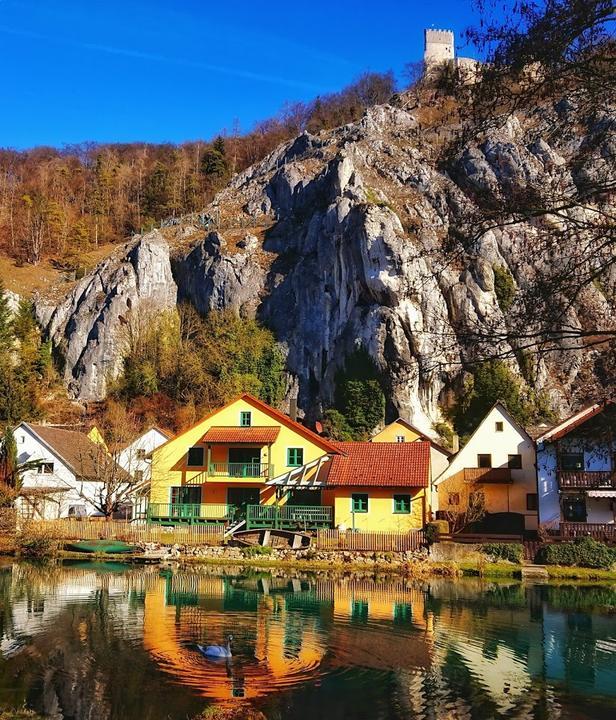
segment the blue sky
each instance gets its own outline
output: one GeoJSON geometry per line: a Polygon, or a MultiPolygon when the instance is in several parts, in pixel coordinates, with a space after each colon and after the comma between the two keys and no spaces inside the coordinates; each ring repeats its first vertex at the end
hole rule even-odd
{"type": "Polygon", "coordinates": [[[37,145],[61,145],[85,141],[116,142],[145,141],[170,143],[209,137],[238,120],[242,131],[277,112],[285,101],[304,100],[342,88],[363,71],[401,70],[405,63],[422,57],[424,27],[448,27],[456,31],[459,40],[462,30],[476,19],[470,0],[442,0],[437,4],[414,0],[284,2],[165,0],[0,0],[0,63],[2,83],[0,106],[0,147],[26,148],[37,145]]]}

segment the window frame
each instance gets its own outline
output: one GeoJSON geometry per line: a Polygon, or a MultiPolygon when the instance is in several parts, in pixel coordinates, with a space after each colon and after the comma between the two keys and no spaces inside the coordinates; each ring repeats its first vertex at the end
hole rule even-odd
{"type": "Polygon", "coordinates": [[[448,495],[447,501],[448,506],[453,507],[459,507],[460,505],[460,493],[456,492],[449,492],[448,495]],[[457,498],[456,502],[452,502],[452,498],[457,498]]]}
{"type": "Polygon", "coordinates": [[[405,443],[406,441],[406,439],[404,435],[396,435],[396,443],[405,443]]]}
{"type": "Polygon", "coordinates": [[[585,462],[584,451],[580,452],[571,452],[563,453],[559,454],[558,459],[558,469],[565,472],[583,472],[585,468],[585,462]],[[564,466],[563,461],[566,458],[577,458],[581,458],[581,467],[577,468],[568,468],[564,466]]]}
{"type": "Polygon", "coordinates": [[[287,467],[292,467],[296,468],[304,465],[304,447],[287,447],[287,467]],[[291,462],[291,455],[293,452],[296,456],[296,463],[291,462]],[[298,454],[300,458],[298,461],[298,454]]]}
{"type": "Polygon", "coordinates": [[[240,427],[252,427],[252,411],[241,410],[240,413],[240,427]],[[247,422],[244,420],[247,419],[247,422]]]}
{"type": "Polygon", "coordinates": [[[187,452],[186,459],[186,468],[201,468],[205,466],[205,447],[197,445],[189,447],[187,452]],[[202,454],[200,463],[192,463],[190,460],[190,456],[191,452],[196,450],[200,450],[202,454]]]}
{"type": "Polygon", "coordinates": [[[527,511],[535,512],[538,511],[538,493],[526,493],[526,507],[527,511]],[[530,501],[531,498],[534,498],[533,502],[530,501]],[[534,504],[534,508],[530,506],[534,504]]]}
{"type": "Polygon", "coordinates": [[[144,448],[137,448],[135,454],[136,459],[139,460],[145,460],[146,456],[146,449],[144,448]]]}
{"type": "Polygon", "coordinates": [[[397,493],[393,495],[393,514],[410,515],[412,511],[412,495],[409,493],[397,493]],[[401,498],[405,498],[408,499],[408,510],[406,504],[401,510],[397,505],[401,498]]]}
{"type": "Polygon", "coordinates": [[[37,470],[38,474],[47,475],[54,475],[55,469],[54,462],[42,461],[38,466],[37,470]]]}
{"type": "Polygon", "coordinates": [[[502,421],[495,421],[495,432],[504,432],[504,422],[502,421]]]}
{"type": "Polygon", "coordinates": [[[478,453],[477,456],[477,469],[492,469],[492,454],[484,453],[478,453]],[[483,464],[481,458],[488,458],[487,462],[490,463],[487,465],[483,464]]]}
{"type": "Polygon", "coordinates": [[[367,514],[369,511],[369,493],[351,493],[351,513],[356,514],[367,514]],[[360,505],[363,505],[363,500],[360,500],[360,498],[365,498],[365,509],[356,509],[356,504],[358,501],[360,505]]]}
{"type": "Polygon", "coordinates": [[[523,469],[522,462],[522,455],[518,453],[516,454],[508,454],[508,460],[507,467],[510,469],[523,469]],[[513,459],[516,464],[511,464],[513,459]]]}

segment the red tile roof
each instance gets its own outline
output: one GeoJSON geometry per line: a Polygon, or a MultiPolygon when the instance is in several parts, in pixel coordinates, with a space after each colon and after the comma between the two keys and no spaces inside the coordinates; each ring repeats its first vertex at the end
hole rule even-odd
{"type": "Polygon", "coordinates": [[[422,487],[428,487],[430,467],[430,441],[416,441],[408,443],[338,442],[333,443],[346,455],[334,455],[331,460],[331,464],[326,482],[326,486],[422,487]]]}
{"type": "Polygon", "coordinates": [[[215,426],[208,429],[202,438],[202,442],[211,443],[240,443],[269,444],[275,442],[280,432],[280,428],[275,426],[228,427],[220,426],[215,426]]]}

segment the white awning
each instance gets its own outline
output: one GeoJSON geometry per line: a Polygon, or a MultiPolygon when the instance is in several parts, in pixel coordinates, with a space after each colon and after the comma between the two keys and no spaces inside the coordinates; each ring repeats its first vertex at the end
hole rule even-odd
{"type": "Polygon", "coordinates": [[[616,487],[615,489],[597,490],[590,490],[586,493],[588,497],[597,498],[616,498],[616,487]]]}
{"type": "Polygon", "coordinates": [[[322,472],[324,464],[330,461],[331,457],[326,455],[299,467],[290,469],[281,475],[270,479],[266,481],[266,485],[288,488],[303,489],[312,489],[317,490],[324,487],[327,473],[322,472]]]}

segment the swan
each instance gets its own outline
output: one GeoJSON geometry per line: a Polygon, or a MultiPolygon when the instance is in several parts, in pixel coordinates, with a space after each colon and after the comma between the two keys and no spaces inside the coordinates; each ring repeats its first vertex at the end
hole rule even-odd
{"type": "Polygon", "coordinates": [[[233,640],[233,636],[229,635],[227,639],[227,645],[213,645],[207,646],[197,645],[200,652],[205,656],[211,658],[232,658],[231,645],[231,641],[233,640]]]}

